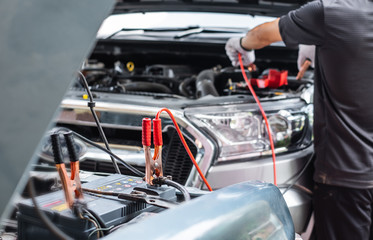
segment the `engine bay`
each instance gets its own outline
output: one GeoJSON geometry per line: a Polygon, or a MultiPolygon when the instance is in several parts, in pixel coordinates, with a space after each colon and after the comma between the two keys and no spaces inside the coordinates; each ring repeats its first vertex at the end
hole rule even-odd
{"type": "MultiPolygon", "coordinates": [[[[219,45],[202,50],[203,44],[192,46],[188,49],[174,43],[167,46],[161,44],[151,51],[147,49],[152,46],[138,44],[131,49],[131,45],[122,42],[118,45],[112,46],[113,43],[99,43],[89,59],[85,61],[82,70],[86,77],[92,91],[124,94],[187,99],[199,99],[210,95],[216,97],[235,95],[251,95],[239,69],[231,67],[219,45]],[[198,53],[193,52],[200,49],[198,53]]],[[[295,80],[297,70],[291,54],[296,51],[277,47],[269,47],[258,52],[256,63],[245,70],[250,79],[266,79],[271,71],[287,72],[287,83],[280,86],[272,87],[262,87],[253,83],[259,97],[285,96],[290,97],[298,94],[307,87],[314,82],[312,72],[308,72],[302,80],[295,80]],[[282,59],[277,56],[283,52],[287,53],[287,59],[282,59]]]]}
{"type": "MultiPolygon", "coordinates": [[[[100,68],[104,64],[100,63],[89,62],[82,70],[87,76],[92,91],[101,92],[119,93],[137,95],[179,98],[198,99],[210,95],[217,97],[242,94],[247,95],[250,93],[240,71],[232,67],[223,68],[218,66],[195,73],[188,65],[161,65],[161,64],[145,66],[144,68],[134,70],[134,62],[123,63],[117,61],[112,69],[100,68]]],[[[311,83],[310,81],[298,81],[290,76],[285,86],[276,88],[258,89],[258,94],[263,97],[268,97],[276,95],[289,95],[299,93],[305,85],[311,83]]],[[[262,79],[268,76],[269,71],[278,71],[275,69],[266,69],[260,73],[247,70],[246,73],[254,79],[262,79]]]]}

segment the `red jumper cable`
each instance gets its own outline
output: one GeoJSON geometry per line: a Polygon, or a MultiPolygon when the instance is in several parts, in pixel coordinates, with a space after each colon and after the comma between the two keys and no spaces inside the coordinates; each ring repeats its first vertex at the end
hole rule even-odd
{"type": "Polygon", "coordinates": [[[184,138],[176,121],[173,115],[170,110],[166,108],[162,108],[161,111],[160,109],[156,115],[156,116],[155,120],[159,119],[161,112],[166,111],[170,117],[174,124],[178,134],[189,156],[197,170],[200,176],[207,187],[209,191],[213,191],[207,180],[199,167],[197,162],[196,161],[187,144],[184,138]]]}
{"type": "Polygon", "coordinates": [[[242,57],[240,53],[238,54],[240,66],[243,77],[245,80],[247,84],[249,89],[253,96],[260,110],[266,125],[267,131],[269,136],[270,146],[272,151],[273,167],[274,181],[274,185],[278,186],[277,185],[277,181],[276,164],[276,158],[274,149],[274,145],[272,136],[268,121],[265,113],[257,96],[245,72],[244,65],[243,67],[242,57]]]}

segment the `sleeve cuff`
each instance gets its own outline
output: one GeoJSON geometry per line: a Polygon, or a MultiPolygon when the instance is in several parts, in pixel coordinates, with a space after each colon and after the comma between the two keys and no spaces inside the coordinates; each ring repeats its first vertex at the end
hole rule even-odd
{"type": "Polygon", "coordinates": [[[242,39],[245,37],[241,37],[239,41],[240,46],[243,50],[248,51],[252,51],[252,49],[247,49],[244,47],[243,47],[242,43],[242,39]]]}
{"type": "Polygon", "coordinates": [[[286,33],[286,26],[290,24],[289,14],[285,15],[283,15],[280,19],[278,25],[279,23],[279,29],[281,37],[283,41],[286,46],[292,48],[296,48],[298,47],[298,43],[290,40],[287,34],[286,33]]]}

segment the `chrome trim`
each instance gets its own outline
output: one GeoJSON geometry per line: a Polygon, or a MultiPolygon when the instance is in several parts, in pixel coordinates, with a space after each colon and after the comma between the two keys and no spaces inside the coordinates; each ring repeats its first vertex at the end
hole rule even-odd
{"type": "MultiPolygon", "coordinates": [[[[125,161],[131,165],[145,167],[144,153],[143,150],[139,151],[128,150],[122,149],[117,149],[114,147],[110,148],[114,154],[115,154],[122,159],[129,159],[125,161]]],[[[87,151],[81,158],[80,156],[80,161],[83,162],[86,160],[91,160],[103,162],[112,162],[110,156],[106,153],[100,150],[93,147],[87,147],[87,151]]]]}
{"type": "MultiPolygon", "coordinates": [[[[252,160],[241,162],[228,162],[211,167],[207,176],[207,179],[214,189],[221,188],[234,184],[251,180],[255,180],[259,179],[266,182],[273,182],[273,166],[272,159],[269,157],[257,160],[252,160]]],[[[303,150],[292,153],[282,155],[277,157],[276,167],[277,169],[277,179],[278,185],[285,184],[290,184],[306,163],[313,151],[313,144],[311,146],[303,150]]],[[[310,216],[312,207],[311,197],[304,193],[291,189],[284,195],[284,197],[293,220],[296,232],[300,233],[305,231],[308,219],[307,215],[310,216]]],[[[304,182],[304,184],[310,184],[313,177],[307,178],[311,175],[307,173],[299,182],[304,182]]]]}
{"type": "MultiPolygon", "coordinates": [[[[239,162],[228,162],[216,165],[211,167],[208,173],[207,178],[211,186],[214,186],[214,189],[218,189],[240,182],[251,180],[259,180],[269,182],[273,182],[273,164],[271,156],[255,160],[250,160],[239,162]]],[[[313,150],[313,144],[311,146],[303,150],[278,156],[276,159],[277,181],[278,184],[290,184],[293,177],[300,171],[307,161],[309,157],[311,157],[313,150]]]]}
{"type": "MultiPolygon", "coordinates": [[[[199,149],[195,159],[205,176],[207,172],[212,165],[213,157],[216,150],[214,144],[203,134],[197,129],[184,117],[185,122],[189,122],[189,126],[185,129],[195,138],[195,143],[198,149],[199,149]],[[201,149],[205,150],[202,154],[201,149]]],[[[203,182],[197,171],[195,167],[193,167],[189,177],[186,183],[186,186],[191,186],[201,188],[203,183],[203,182]]]]}
{"type": "MultiPolygon", "coordinates": [[[[184,112],[179,110],[170,109],[180,127],[183,127],[184,133],[186,133],[191,140],[196,144],[198,151],[196,156],[196,160],[205,176],[212,164],[214,153],[216,150],[214,144],[201,132],[184,116],[184,112]]],[[[141,108],[132,104],[109,103],[103,102],[96,102],[95,110],[102,111],[124,113],[130,113],[138,115],[156,115],[161,108],[153,107],[141,106],[141,108]]],[[[88,109],[86,100],[82,100],[64,99],[61,104],[61,108],[70,109],[79,109],[86,110],[88,109]]],[[[187,186],[201,188],[203,183],[197,172],[195,167],[193,167],[185,185],[187,186]]],[[[92,122],[77,121],[67,121],[71,124],[84,125],[92,126],[92,122]]],[[[123,128],[123,126],[112,124],[103,124],[103,126],[114,126],[119,128],[123,128]]],[[[161,118],[170,118],[168,114],[162,113],[161,118]]],[[[131,129],[138,128],[133,126],[126,127],[124,128],[131,129]]],[[[102,156],[99,158],[107,160],[110,158],[102,156]]],[[[135,164],[138,164],[138,160],[136,160],[135,164]]],[[[63,122],[68,122],[66,121],[60,121],[63,122]]]]}

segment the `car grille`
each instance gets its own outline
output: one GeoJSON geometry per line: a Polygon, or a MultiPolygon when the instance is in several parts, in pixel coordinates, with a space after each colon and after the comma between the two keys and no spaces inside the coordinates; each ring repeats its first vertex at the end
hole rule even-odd
{"type": "MultiPolygon", "coordinates": [[[[100,161],[92,160],[87,159],[87,160],[81,162],[80,164],[80,168],[81,170],[97,172],[114,173],[115,173],[115,170],[112,163],[110,162],[104,162],[100,161]]],[[[118,164],[118,166],[122,174],[129,175],[133,175],[133,173],[123,166],[124,165],[118,164]]],[[[145,167],[134,166],[134,167],[142,172],[145,172],[145,167]]]]}
{"type": "MultiPolygon", "coordinates": [[[[193,164],[188,155],[174,127],[169,127],[167,131],[163,135],[164,141],[164,145],[162,151],[163,170],[165,176],[172,176],[172,180],[184,185],[188,178],[193,166],[193,164]]],[[[88,171],[111,173],[115,173],[115,170],[111,162],[103,161],[99,161],[90,159],[86,159],[80,163],[80,169],[88,171]]],[[[198,150],[195,144],[191,141],[184,135],[184,137],[193,155],[196,156],[198,150]]],[[[134,174],[122,165],[118,164],[122,174],[132,175],[134,174]]],[[[141,166],[133,166],[143,172],[145,172],[145,168],[141,166]]],[[[116,141],[114,137],[109,135],[108,139],[116,141]]],[[[90,136],[92,140],[92,138],[98,138],[98,136],[90,136]]],[[[133,135],[132,133],[127,135],[133,135]]]]}
{"type": "MultiPolygon", "coordinates": [[[[184,185],[186,182],[192,168],[193,164],[186,151],[175,129],[174,128],[170,128],[167,133],[169,140],[168,144],[163,147],[162,156],[164,168],[164,175],[168,175],[172,176],[172,180],[184,185]]],[[[197,148],[193,142],[192,142],[184,136],[189,147],[193,155],[196,156],[197,152],[197,148]]]]}

